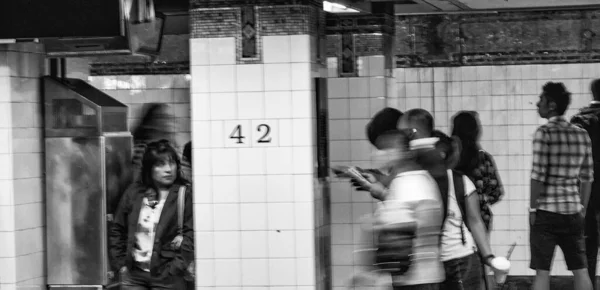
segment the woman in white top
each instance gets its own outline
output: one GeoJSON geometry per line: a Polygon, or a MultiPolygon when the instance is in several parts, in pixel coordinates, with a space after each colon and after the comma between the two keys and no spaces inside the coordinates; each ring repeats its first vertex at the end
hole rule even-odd
{"type": "Polygon", "coordinates": [[[377,146],[390,162],[391,173],[394,177],[376,213],[377,221],[375,228],[390,227],[416,226],[415,238],[413,240],[412,257],[411,264],[407,272],[402,275],[392,277],[394,290],[438,290],[445,277],[443,266],[440,260],[439,246],[440,238],[440,231],[443,219],[443,205],[437,185],[433,178],[415,162],[413,155],[409,150],[408,135],[399,130],[393,130],[385,133],[376,139],[377,146]]]}

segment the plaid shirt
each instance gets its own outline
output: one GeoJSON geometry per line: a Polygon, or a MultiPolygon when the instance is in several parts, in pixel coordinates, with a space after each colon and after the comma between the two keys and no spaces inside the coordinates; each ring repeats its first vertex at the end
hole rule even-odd
{"type": "Polygon", "coordinates": [[[541,126],[536,130],[533,141],[533,164],[531,178],[545,184],[537,200],[537,209],[563,214],[572,214],[580,212],[582,207],[579,190],[579,182],[593,182],[593,165],[591,141],[586,131],[568,122],[562,117],[552,117],[547,124],[541,126]]]}

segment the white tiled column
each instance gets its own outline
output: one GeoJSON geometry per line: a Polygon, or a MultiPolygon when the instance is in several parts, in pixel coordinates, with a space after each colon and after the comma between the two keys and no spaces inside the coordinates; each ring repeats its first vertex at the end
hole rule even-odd
{"type": "Polygon", "coordinates": [[[315,127],[313,67],[317,67],[310,34],[261,36],[261,60],[251,64],[239,64],[236,55],[236,39],[232,37],[191,39],[191,90],[194,187],[197,277],[196,286],[203,289],[316,289],[315,263],[315,226],[314,211],[316,162],[315,147],[315,127]]]}
{"type": "Polygon", "coordinates": [[[2,164],[0,173],[0,289],[15,289],[19,287],[28,287],[32,289],[42,289],[45,285],[45,214],[43,176],[43,143],[42,104],[40,80],[43,71],[44,57],[41,47],[35,44],[12,44],[8,45],[0,45],[0,164],[2,164]]]}

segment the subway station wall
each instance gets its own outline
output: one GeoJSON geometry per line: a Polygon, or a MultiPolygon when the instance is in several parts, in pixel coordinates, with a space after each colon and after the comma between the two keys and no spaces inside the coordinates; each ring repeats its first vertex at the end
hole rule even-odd
{"type": "MultiPolygon", "coordinates": [[[[373,94],[356,95],[353,90],[358,87],[367,92],[372,91],[369,83],[359,78],[329,78],[329,90],[331,164],[352,164],[365,167],[377,166],[377,160],[372,157],[372,148],[365,137],[365,126],[372,114],[383,106],[383,102],[402,111],[414,108],[424,108],[434,114],[436,127],[447,133],[451,130],[450,118],[459,110],[478,110],[483,128],[482,147],[494,156],[506,193],[502,201],[493,206],[494,217],[491,243],[497,255],[505,255],[512,242],[518,243],[512,256],[513,266],[510,275],[534,275],[529,268],[529,229],[527,215],[529,196],[529,177],[531,166],[531,147],[532,135],[536,127],[546,122],[537,115],[536,105],[541,87],[547,81],[563,81],[572,94],[571,106],[566,114],[568,118],[591,101],[589,86],[592,79],[600,77],[600,67],[596,64],[549,64],[542,65],[482,66],[419,68],[398,68],[394,70],[395,84],[395,94],[385,99],[373,94]]],[[[361,239],[360,217],[373,212],[375,204],[368,193],[353,190],[347,181],[334,179],[332,185],[332,246],[333,282],[337,290],[345,289],[351,275],[363,270],[354,253],[365,241],[361,239]]],[[[557,249],[551,275],[571,275],[566,269],[562,253],[557,249]]],[[[335,70],[335,62],[331,61],[328,68],[335,70]]],[[[362,59],[363,65],[369,59],[362,59]]]]}

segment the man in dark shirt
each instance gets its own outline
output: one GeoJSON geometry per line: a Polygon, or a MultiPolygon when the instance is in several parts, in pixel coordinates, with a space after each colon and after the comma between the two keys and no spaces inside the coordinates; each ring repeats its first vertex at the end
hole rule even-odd
{"type": "Polygon", "coordinates": [[[570,122],[586,130],[591,140],[592,146],[592,152],[594,163],[594,180],[586,214],[585,219],[586,251],[588,263],[588,271],[594,290],[596,290],[596,270],[599,241],[599,236],[600,186],[600,79],[596,79],[591,84],[591,88],[593,99],[588,107],[582,109],[579,113],[572,117],[570,122]]]}

